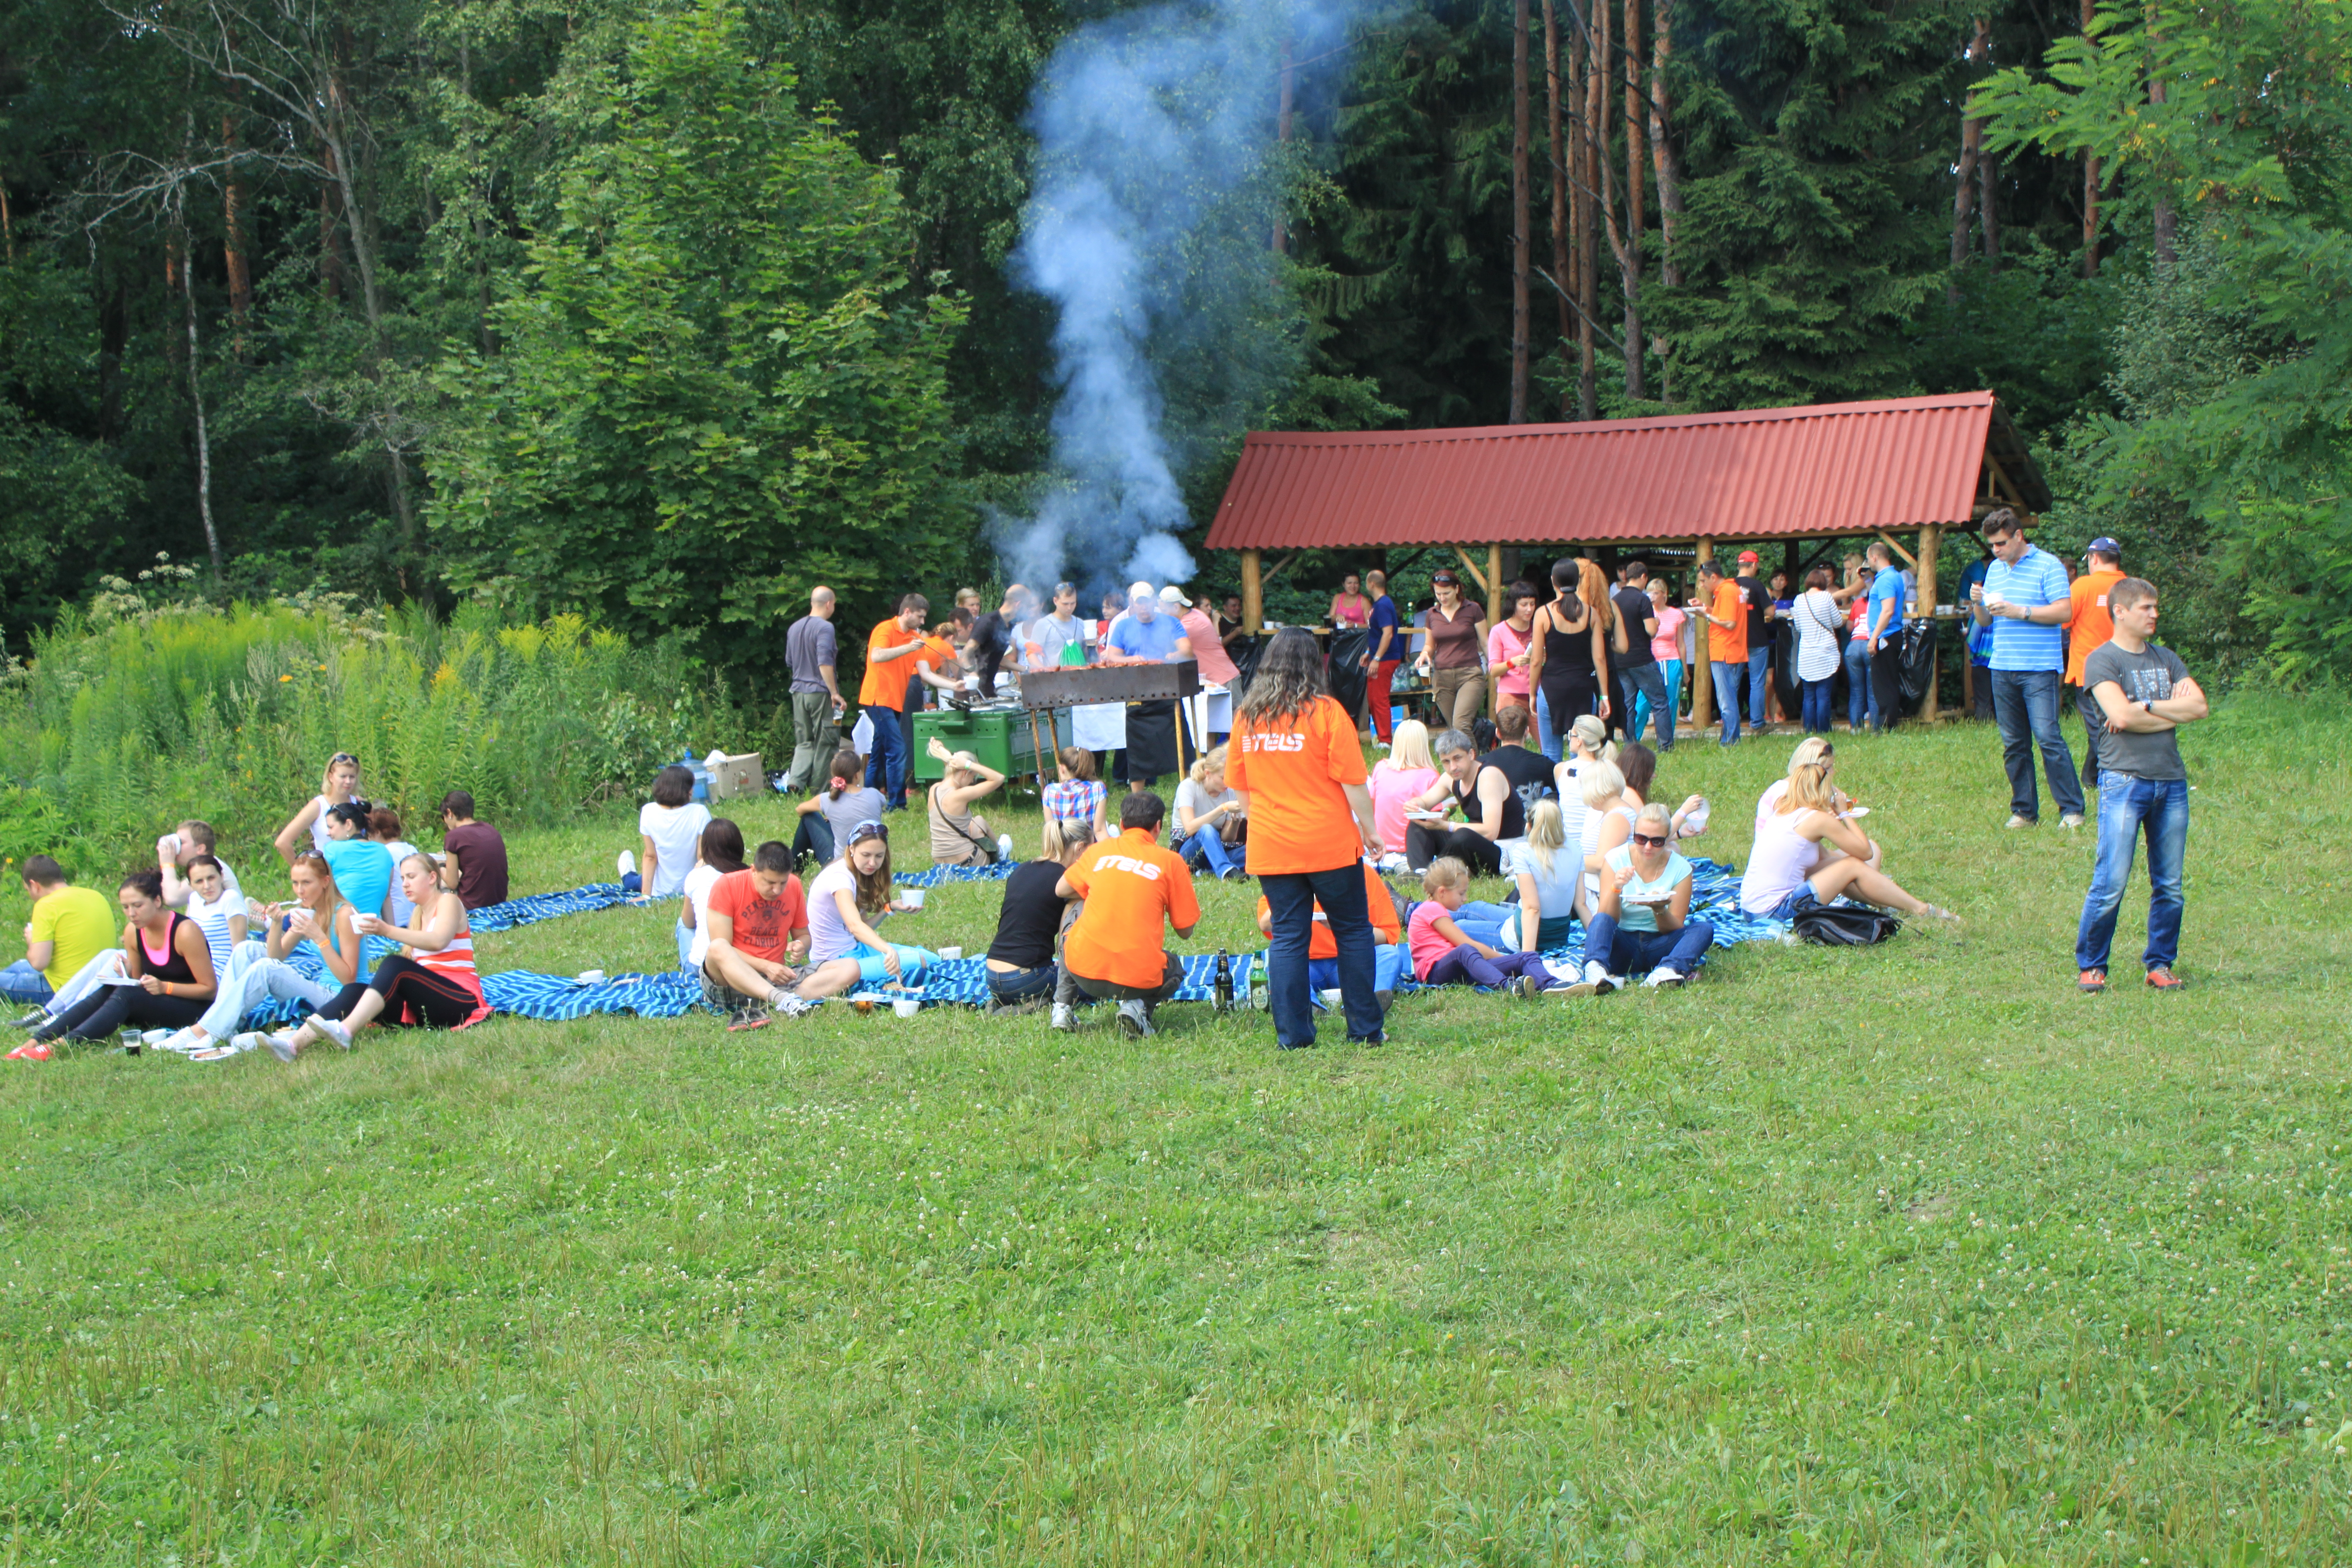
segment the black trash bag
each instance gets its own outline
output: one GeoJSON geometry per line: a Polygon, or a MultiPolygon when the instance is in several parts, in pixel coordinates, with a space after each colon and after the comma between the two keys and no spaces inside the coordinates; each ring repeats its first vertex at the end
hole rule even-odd
{"type": "Polygon", "coordinates": [[[1839,904],[1809,908],[1799,912],[1792,921],[1792,931],[1802,941],[1823,945],[1843,946],[1872,945],[1888,941],[1902,929],[1898,918],[1869,906],[1839,904]]]}
{"type": "Polygon", "coordinates": [[[1238,672],[1228,689],[1237,697],[1247,689],[1268,639],[1264,635],[1254,635],[1236,639],[1225,645],[1227,654],[1234,662],[1238,672]]]}
{"type": "Polygon", "coordinates": [[[1784,717],[1801,713],[1801,695],[1796,674],[1797,627],[1794,622],[1784,616],[1774,621],[1770,679],[1784,717]]]}
{"type": "Polygon", "coordinates": [[[1359,724],[1362,721],[1368,674],[1359,662],[1370,647],[1370,633],[1358,627],[1337,630],[1328,640],[1327,672],[1331,694],[1359,724]]]}
{"type": "Polygon", "coordinates": [[[1907,711],[1915,710],[1922,702],[1932,679],[1937,629],[1937,622],[1918,616],[1905,623],[1898,671],[1899,691],[1907,711]]]}

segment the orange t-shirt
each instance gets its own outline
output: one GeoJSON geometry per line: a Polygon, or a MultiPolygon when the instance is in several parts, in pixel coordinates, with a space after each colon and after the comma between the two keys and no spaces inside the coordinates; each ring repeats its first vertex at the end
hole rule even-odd
{"type": "Polygon", "coordinates": [[[1327,870],[1360,858],[1362,836],[1342,786],[1366,784],[1367,772],[1354,725],[1344,708],[1327,695],[1291,726],[1261,731],[1237,712],[1229,745],[1226,774],[1228,786],[1249,793],[1250,825],[1245,868],[1254,876],[1327,870]]]}
{"type": "Polygon", "coordinates": [[[1732,625],[1727,627],[1708,622],[1709,658],[1712,662],[1746,663],[1748,656],[1746,622],[1748,610],[1743,594],[1736,582],[1729,578],[1721,578],[1713,596],[1711,613],[1714,616],[1731,621],[1732,625]]]}
{"type": "MultiPolygon", "coordinates": [[[[1402,940],[1393,900],[1373,867],[1367,863],[1363,868],[1367,889],[1368,910],[1377,942],[1394,945],[1402,940]]],[[[1308,956],[1311,960],[1338,958],[1337,940],[1318,900],[1314,907],[1315,919],[1310,930],[1308,956]]],[[[1262,927],[1270,921],[1270,900],[1262,895],[1256,908],[1262,927]]]]}
{"type": "Polygon", "coordinates": [[[918,634],[902,631],[895,616],[878,624],[869,635],[866,662],[858,698],[861,706],[887,708],[895,710],[903,708],[906,687],[913,667],[905,658],[879,662],[875,656],[925,640],[918,634]]]}
{"type": "Polygon", "coordinates": [[[2108,602],[2109,591],[2126,574],[2117,569],[2084,574],[2071,584],[2072,607],[2068,626],[2068,651],[2063,683],[2083,685],[2085,661],[2090,653],[2112,639],[2113,626],[2108,602]]]}
{"type": "Polygon", "coordinates": [[[1201,916],[1189,869],[1181,857],[1158,844],[1150,831],[1134,827],[1090,847],[1063,874],[1086,901],[1083,910],[1064,937],[1064,958],[1073,973],[1093,980],[1142,988],[1158,986],[1165,976],[1161,921],[1184,928],[1195,925],[1201,916]]]}

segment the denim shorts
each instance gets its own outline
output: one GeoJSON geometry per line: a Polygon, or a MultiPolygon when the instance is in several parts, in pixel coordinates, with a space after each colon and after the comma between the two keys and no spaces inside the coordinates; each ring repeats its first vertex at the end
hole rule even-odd
{"type": "Polygon", "coordinates": [[[1782,923],[1792,922],[1797,915],[1809,909],[1823,907],[1811,889],[1809,882],[1804,882],[1788,895],[1765,917],[1782,923]]]}

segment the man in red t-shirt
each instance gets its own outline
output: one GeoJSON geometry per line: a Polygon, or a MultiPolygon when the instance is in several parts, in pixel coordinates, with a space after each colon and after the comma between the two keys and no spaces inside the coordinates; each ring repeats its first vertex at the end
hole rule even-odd
{"type": "Polygon", "coordinates": [[[708,897],[708,945],[700,973],[704,1004],[730,1016],[730,1031],[764,1026],[771,1008],[794,1017],[815,1006],[790,991],[804,977],[798,965],[807,955],[810,930],[804,893],[788,846],[773,840],[760,845],[751,868],[719,878],[708,897]]]}
{"type": "Polygon", "coordinates": [[[1190,936],[1201,918],[1190,871],[1182,858],[1156,842],[1165,806],[1157,795],[1136,791],[1123,799],[1118,837],[1090,847],[1064,872],[1055,891],[1064,901],[1083,898],[1085,905],[1063,938],[1063,964],[1081,990],[1097,998],[1118,1002],[1118,1026],[1130,1038],[1152,1035],[1151,1016],[1157,1003],[1171,995],[1184,979],[1181,960],[1162,949],[1160,932],[1163,918],[1180,940],[1190,936]]]}

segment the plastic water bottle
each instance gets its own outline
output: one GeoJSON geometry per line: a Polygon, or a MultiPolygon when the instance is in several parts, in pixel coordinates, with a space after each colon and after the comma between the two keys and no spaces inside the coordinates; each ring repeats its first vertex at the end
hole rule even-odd
{"type": "Polygon", "coordinates": [[[1234,985],[1232,961],[1228,951],[1221,949],[1218,954],[1213,981],[1213,1009],[1220,1013],[1229,1013],[1234,1009],[1234,985]]]}

